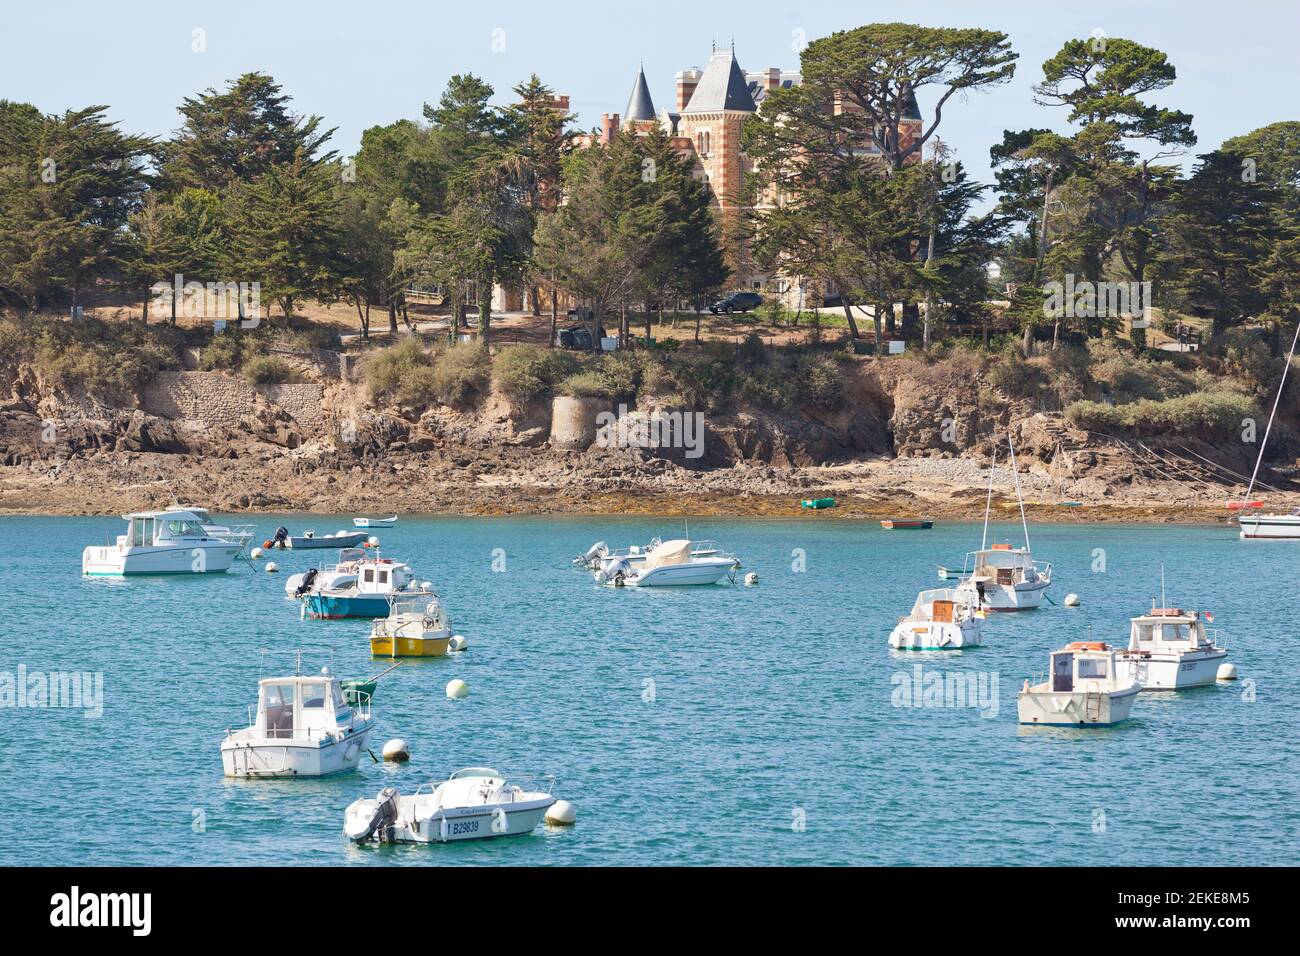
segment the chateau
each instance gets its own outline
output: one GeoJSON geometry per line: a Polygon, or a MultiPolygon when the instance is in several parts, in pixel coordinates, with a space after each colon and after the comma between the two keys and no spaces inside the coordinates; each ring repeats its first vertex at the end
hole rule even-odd
{"type": "MultiPolygon", "coordinates": [[[[755,72],[743,71],[732,49],[714,49],[704,69],[688,68],[676,73],[673,108],[657,111],[643,67],[638,71],[624,113],[602,113],[599,131],[579,138],[579,144],[607,143],[621,132],[643,135],[658,127],[669,134],[675,147],[694,161],[697,174],[709,184],[723,227],[728,263],[733,271],[729,289],[756,289],[781,298],[791,309],[819,305],[823,292],[831,292],[804,278],[764,273],[750,260],[743,241],[729,236],[742,211],[745,181],[753,171],[753,161],[741,149],[741,127],[745,120],[756,113],[771,90],[800,84],[801,73],[774,67],[755,72]]],[[[921,134],[922,117],[914,99],[900,131],[904,144],[921,134]]],[[[498,292],[494,304],[507,308],[525,308],[526,293],[498,292]]],[[[837,99],[831,107],[836,114],[854,107],[837,99]]],[[[568,96],[559,96],[555,108],[568,111],[568,96]]],[[[864,144],[864,153],[878,152],[874,144],[864,144]]]]}

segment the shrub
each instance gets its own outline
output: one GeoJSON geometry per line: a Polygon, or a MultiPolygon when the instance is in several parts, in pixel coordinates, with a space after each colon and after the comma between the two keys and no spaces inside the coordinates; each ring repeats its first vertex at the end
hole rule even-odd
{"type": "Polygon", "coordinates": [[[248,380],[255,384],[277,384],[289,382],[296,380],[297,376],[293,368],[285,360],[272,356],[256,356],[245,363],[243,367],[243,373],[248,380]]]}
{"type": "Polygon", "coordinates": [[[1235,434],[1243,418],[1258,414],[1254,404],[1248,397],[1234,391],[1216,390],[1160,400],[1146,399],[1120,405],[1111,405],[1088,401],[1075,402],[1067,408],[1066,414],[1074,424],[1091,431],[1125,430],[1138,435],[1197,434],[1201,437],[1225,437],[1235,434]]]}
{"type": "Polygon", "coordinates": [[[29,359],[46,379],[65,389],[79,388],[89,394],[116,401],[128,399],[160,370],[180,368],[179,354],[182,336],[170,326],[109,322],[88,318],[77,322],[35,319],[22,323],[5,323],[8,328],[3,337],[6,362],[29,359]]]}
{"type": "Polygon", "coordinates": [[[435,398],[443,404],[456,406],[463,405],[472,397],[487,390],[490,379],[490,361],[485,349],[471,342],[443,347],[435,355],[430,382],[435,398]]]}
{"type": "Polygon", "coordinates": [[[362,371],[374,401],[392,400],[400,404],[427,404],[434,397],[432,377],[432,360],[418,339],[409,336],[397,344],[373,353],[363,361],[362,371]]]}
{"type": "Polygon", "coordinates": [[[611,397],[608,384],[600,374],[592,370],[587,370],[570,375],[557,386],[556,392],[561,395],[575,397],[611,397]]]}
{"type": "Polygon", "coordinates": [[[530,345],[511,345],[500,350],[493,363],[493,376],[499,388],[512,399],[521,403],[529,403],[551,396],[559,383],[576,372],[579,366],[577,358],[567,351],[542,348],[530,345]]]}

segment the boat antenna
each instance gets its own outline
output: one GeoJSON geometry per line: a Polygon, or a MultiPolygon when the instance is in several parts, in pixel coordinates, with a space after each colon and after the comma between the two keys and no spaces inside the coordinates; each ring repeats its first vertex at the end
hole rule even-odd
{"type": "Polygon", "coordinates": [[[1165,583],[1165,568],[1163,562],[1161,565],[1161,607],[1167,607],[1165,583]]]}
{"type": "Polygon", "coordinates": [[[1010,427],[1008,433],[1008,443],[1010,451],[1010,463],[1015,481],[1015,485],[1019,506],[1026,551],[1030,549],[1029,539],[1023,499],[1019,477],[1015,459],[1014,449],[1010,427]]]}
{"type": "Polygon", "coordinates": [[[1300,336],[1300,323],[1297,323],[1296,332],[1282,372],[1277,393],[1271,410],[1264,437],[1262,441],[1246,494],[1246,502],[1250,499],[1265,449],[1291,364],[1300,336]]]}
{"type": "Polygon", "coordinates": [[[990,464],[988,488],[983,532],[981,544],[981,551],[985,550],[987,546],[987,535],[988,531],[989,515],[991,508],[991,500],[993,485],[993,480],[996,463],[996,445],[993,451],[992,459],[990,464]]]}

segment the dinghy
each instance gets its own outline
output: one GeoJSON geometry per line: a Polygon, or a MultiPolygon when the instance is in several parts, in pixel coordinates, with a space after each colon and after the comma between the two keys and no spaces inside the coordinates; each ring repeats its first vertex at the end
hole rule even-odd
{"type": "Polygon", "coordinates": [[[933,524],[932,520],[921,518],[905,518],[903,519],[884,519],[880,521],[881,528],[889,530],[931,529],[933,524]]]}
{"type": "Polygon", "coordinates": [[[353,519],[354,527],[371,529],[376,528],[393,528],[398,520],[396,515],[387,518],[378,518],[356,517],[353,519]]]}
{"type": "Polygon", "coordinates": [[[553,779],[545,790],[527,790],[507,783],[498,771],[487,768],[468,768],[456,772],[443,784],[423,784],[411,796],[402,796],[396,788],[386,787],[372,799],[357,799],[345,810],[344,833],[352,842],[409,843],[438,843],[519,835],[531,832],[557,800],[551,793],[553,779]]]}

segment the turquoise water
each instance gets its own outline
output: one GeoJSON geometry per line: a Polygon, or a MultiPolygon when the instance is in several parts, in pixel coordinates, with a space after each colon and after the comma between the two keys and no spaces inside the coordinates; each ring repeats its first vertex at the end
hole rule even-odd
{"type": "MultiPolygon", "coordinates": [[[[0,566],[9,595],[0,671],[102,671],[105,704],[99,720],[69,709],[0,710],[0,863],[101,864],[1139,864],[1295,864],[1300,824],[1296,719],[1295,543],[1239,541],[1229,528],[1062,525],[1032,528],[1035,555],[1056,565],[1055,600],[1076,591],[1084,605],[990,618],[983,647],[967,652],[908,656],[888,650],[887,634],[921,588],[937,586],[935,564],[956,562],[979,541],[977,524],[895,532],[811,515],[801,521],[693,521],[693,537],[718,539],[761,576],[758,586],[616,591],[599,587],[568,561],[599,538],[619,546],[681,531],[664,522],[578,519],[406,519],[380,534],[386,554],[407,560],[438,589],[471,648],[468,653],[406,664],[380,682],[372,749],[399,735],[413,747],[408,766],[365,763],[354,773],[326,780],[232,781],[223,778],[218,746],[225,729],[244,723],[260,677],[291,670],[292,649],[346,677],[373,674],[386,665],[368,654],[368,621],[305,622],[283,594],[283,580],[333,552],[276,553],[279,576],[239,567],[223,577],[88,579],[80,578],[80,549],[119,532],[116,518],[2,518],[0,566]],[[1163,561],[1172,604],[1210,609],[1244,680],[1181,694],[1142,694],[1128,723],[1107,731],[1019,727],[1014,697],[1023,679],[1043,673],[1050,650],[1074,639],[1127,640],[1127,621],[1157,594],[1163,561]],[[464,766],[487,764],[513,774],[554,774],[579,813],[578,826],[512,839],[442,846],[351,847],[340,834],[346,804],[391,783],[406,792],[464,766]],[[928,672],[998,676],[996,708],[899,707],[897,675],[911,675],[917,662],[928,672]],[[447,701],[443,686],[455,676],[470,683],[468,699],[447,701]]],[[[258,516],[259,539],[278,525],[332,531],[351,523],[338,517],[258,516]]]]}

